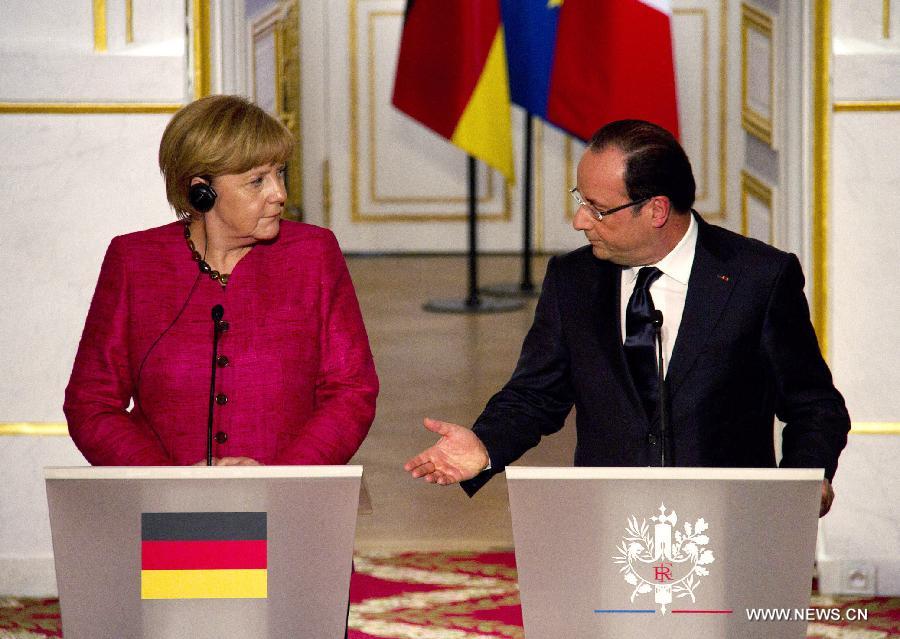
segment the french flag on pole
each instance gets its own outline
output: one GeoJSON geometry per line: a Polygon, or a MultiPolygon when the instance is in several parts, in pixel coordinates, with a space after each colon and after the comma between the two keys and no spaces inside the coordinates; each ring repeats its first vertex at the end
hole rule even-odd
{"type": "Polygon", "coordinates": [[[672,0],[501,0],[501,6],[506,38],[511,100],[533,114],[584,140],[606,123],[621,119],[644,119],[665,127],[677,137],[679,132],[674,62],[671,32],[672,0]]]}

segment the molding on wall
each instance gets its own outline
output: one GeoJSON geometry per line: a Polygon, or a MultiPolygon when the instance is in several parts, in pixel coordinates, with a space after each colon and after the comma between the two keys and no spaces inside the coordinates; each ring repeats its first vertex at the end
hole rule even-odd
{"type": "Polygon", "coordinates": [[[125,0],[125,40],[126,44],[132,44],[134,41],[134,32],[133,9],[133,0],[125,0]]]}
{"type": "Polygon", "coordinates": [[[813,16],[814,51],[813,64],[813,140],[812,239],[813,323],[823,356],[828,360],[828,258],[827,247],[829,219],[830,171],[830,114],[831,11],[830,0],[821,0],[814,3],[813,16]]]}
{"type": "Polygon", "coordinates": [[[851,428],[851,434],[900,435],[900,422],[854,422],[851,428]]]}
{"type": "Polygon", "coordinates": [[[0,114],[162,114],[175,113],[185,105],[178,103],[102,103],[80,102],[0,102],[0,114]]]}
{"type": "Polygon", "coordinates": [[[775,56],[774,17],[746,3],[742,3],[741,8],[741,123],[746,132],[756,137],[770,147],[773,147],[773,136],[775,107],[775,79],[774,62],[775,56]],[[764,115],[751,106],[748,83],[750,62],[749,51],[749,33],[752,29],[768,40],[768,54],[766,63],[768,70],[768,91],[769,113],[764,115]]]}
{"type": "Polygon", "coordinates": [[[13,422],[11,423],[0,423],[0,436],[7,435],[50,436],[69,436],[67,423],[61,422],[13,422]]]}
{"type": "Polygon", "coordinates": [[[108,40],[106,14],[106,0],[93,0],[93,51],[99,53],[108,51],[108,40]]]}
{"type": "Polygon", "coordinates": [[[191,42],[193,82],[193,98],[197,99],[210,94],[211,88],[210,39],[210,8],[208,0],[191,0],[191,42]]]}
{"type": "Polygon", "coordinates": [[[833,102],[833,110],[836,112],[881,112],[900,111],[900,100],[861,100],[857,101],[849,100],[843,100],[833,102]]]}
{"type": "Polygon", "coordinates": [[[755,176],[742,169],[741,174],[741,233],[745,236],[749,236],[749,215],[748,198],[753,197],[765,205],[768,210],[769,222],[769,231],[767,240],[768,244],[774,244],[773,195],[773,188],[755,176]]]}
{"type": "Polygon", "coordinates": [[[891,5],[890,0],[883,0],[882,13],[882,38],[887,39],[891,37],[890,29],[891,15],[891,5]]]}

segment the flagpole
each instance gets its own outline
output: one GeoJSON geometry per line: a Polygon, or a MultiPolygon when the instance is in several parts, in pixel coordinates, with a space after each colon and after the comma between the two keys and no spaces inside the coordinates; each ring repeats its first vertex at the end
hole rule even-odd
{"type": "Polygon", "coordinates": [[[521,279],[520,284],[507,283],[488,286],[481,289],[486,294],[502,297],[534,297],[540,294],[532,280],[532,196],[533,118],[532,114],[526,111],[525,116],[523,160],[524,158],[523,199],[523,229],[521,279]]]}
{"type": "Polygon", "coordinates": [[[468,159],[468,291],[466,299],[444,299],[430,300],[423,305],[423,309],[430,312],[451,313],[492,313],[512,311],[522,309],[525,303],[512,299],[500,299],[488,297],[483,298],[479,296],[477,266],[477,159],[470,155],[468,159]]]}
{"type": "Polygon", "coordinates": [[[532,168],[533,126],[531,113],[525,112],[525,148],[523,190],[523,238],[522,277],[520,287],[521,292],[525,294],[532,294],[535,288],[533,283],[531,270],[532,250],[531,238],[532,234],[532,168]]]}
{"type": "Polygon", "coordinates": [[[468,293],[465,304],[470,307],[478,307],[481,302],[478,293],[477,256],[477,161],[471,154],[468,158],[468,246],[468,293]]]}

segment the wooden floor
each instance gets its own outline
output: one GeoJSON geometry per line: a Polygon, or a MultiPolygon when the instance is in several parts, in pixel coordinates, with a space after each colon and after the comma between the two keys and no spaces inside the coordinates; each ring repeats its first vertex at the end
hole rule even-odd
{"type": "MultiPolygon", "coordinates": [[[[365,482],[371,498],[372,512],[358,519],[357,550],[399,549],[474,550],[513,547],[505,479],[497,476],[471,500],[458,486],[440,487],[413,480],[402,469],[405,460],[437,439],[421,426],[424,415],[470,426],[492,394],[508,379],[516,363],[523,338],[532,321],[535,302],[530,300],[522,311],[486,315],[440,314],[423,311],[422,304],[433,298],[464,298],[466,286],[466,263],[464,257],[351,257],[348,261],[365,320],[381,384],[376,421],[354,461],[365,466],[365,482]]],[[[571,466],[574,432],[571,424],[524,457],[521,464],[571,466]]],[[[482,286],[519,281],[520,260],[510,257],[486,257],[479,259],[479,275],[482,286]]],[[[546,265],[546,258],[534,259],[535,281],[540,284],[546,265]]]]}

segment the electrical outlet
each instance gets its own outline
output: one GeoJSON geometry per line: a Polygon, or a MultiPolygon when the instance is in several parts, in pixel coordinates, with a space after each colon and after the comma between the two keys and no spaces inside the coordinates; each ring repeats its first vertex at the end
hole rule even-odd
{"type": "Polygon", "coordinates": [[[854,595],[874,595],[876,592],[876,582],[877,568],[872,564],[867,562],[853,561],[844,561],[842,566],[841,575],[841,584],[840,589],[843,594],[854,595]]]}

